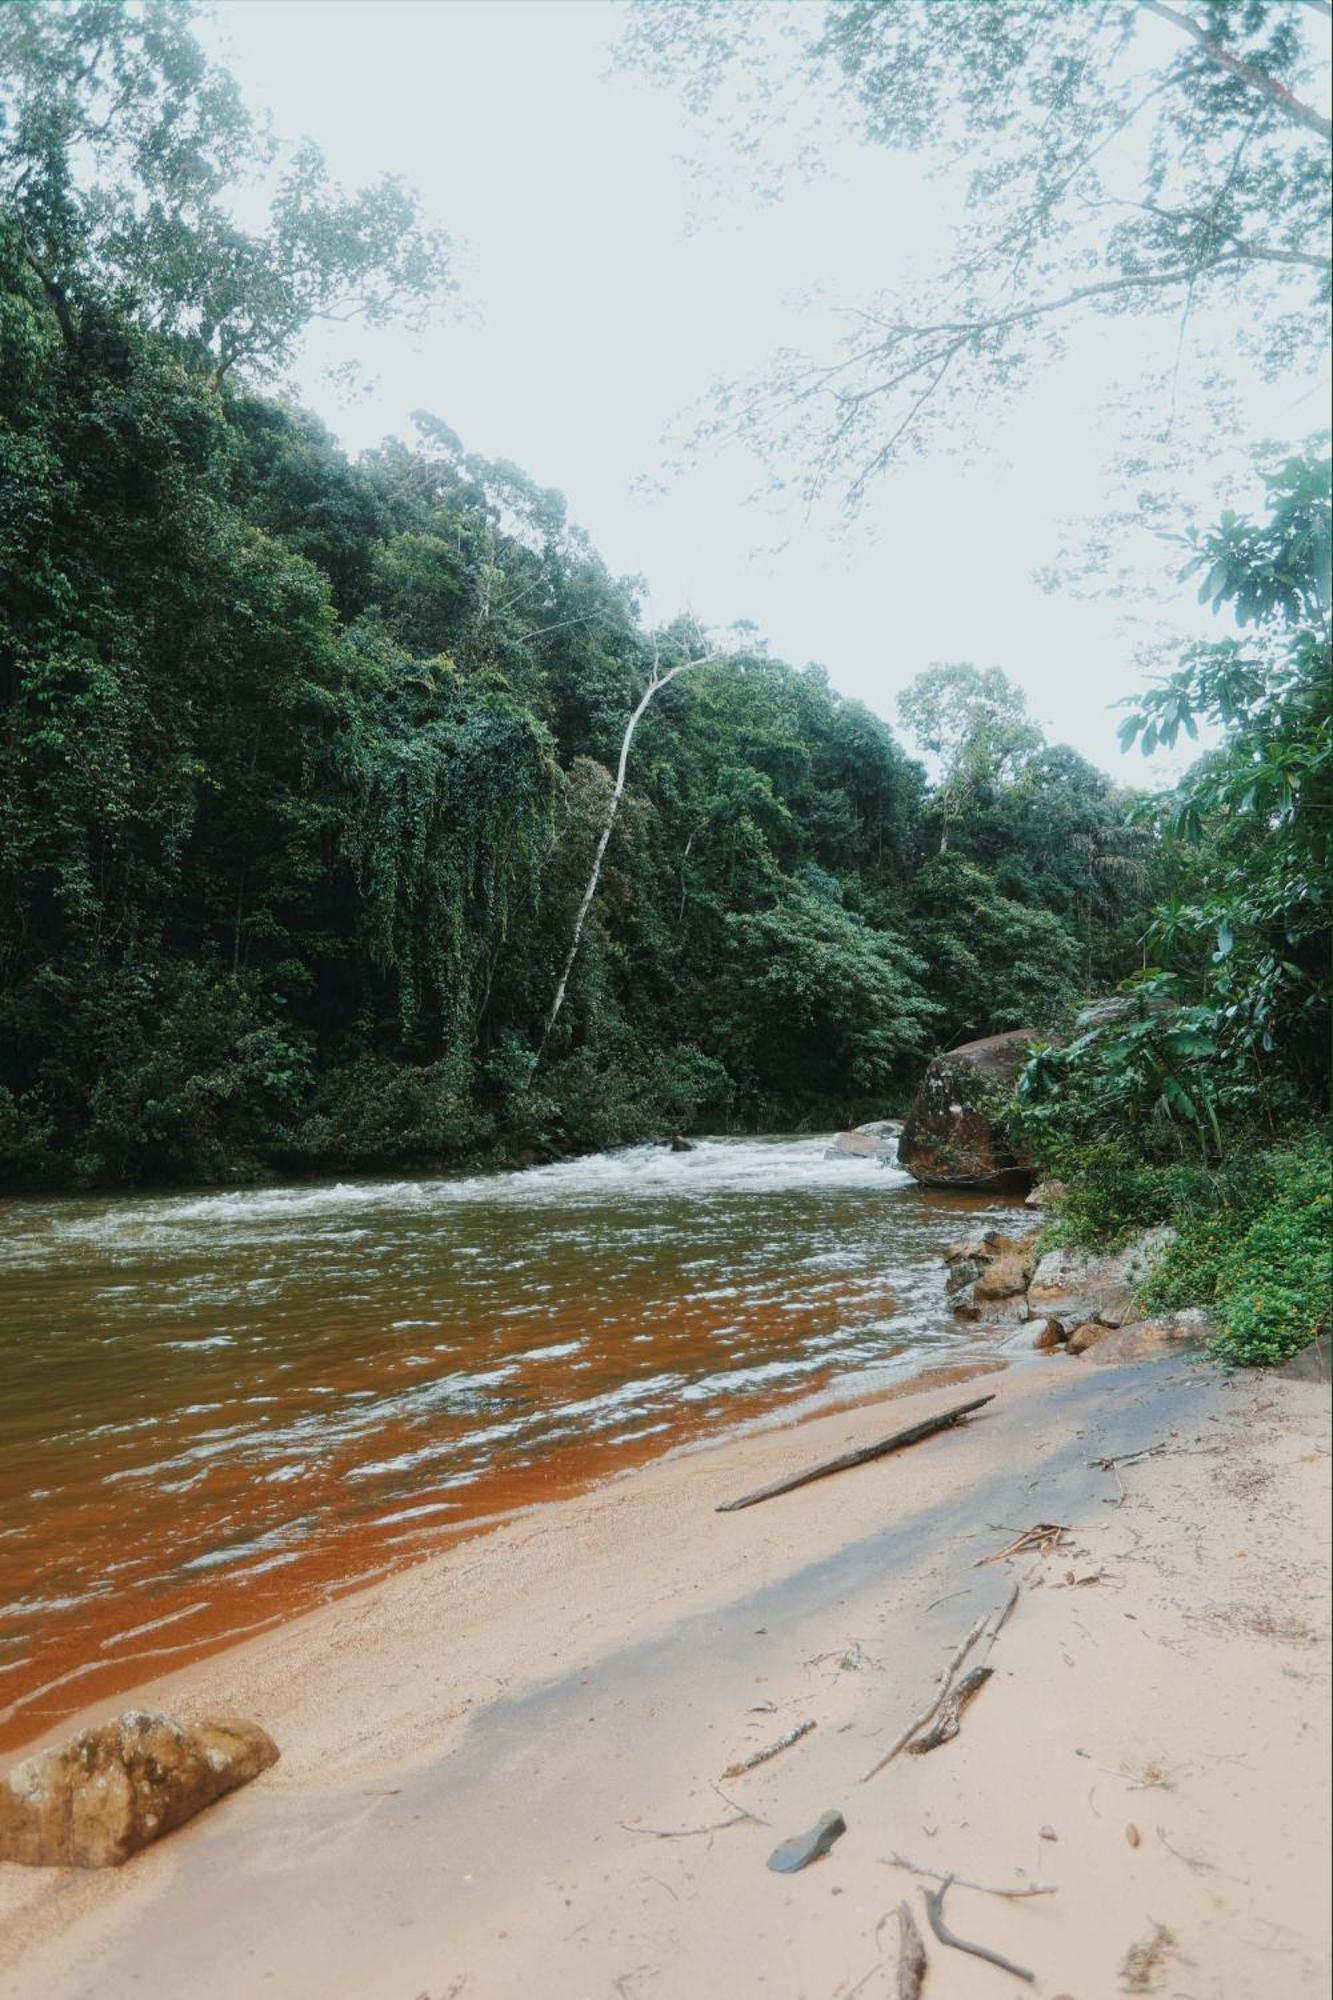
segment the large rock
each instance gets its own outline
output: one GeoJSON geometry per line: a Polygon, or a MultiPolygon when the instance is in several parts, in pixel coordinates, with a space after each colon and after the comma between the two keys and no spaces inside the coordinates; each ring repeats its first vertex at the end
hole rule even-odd
{"type": "Polygon", "coordinates": [[[1026,1316],[1025,1293],[1035,1262],[1036,1228],[1022,1236],[1012,1236],[994,1228],[951,1245],[944,1254],[949,1268],[945,1283],[956,1313],[965,1318],[1026,1316]]]}
{"type": "Polygon", "coordinates": [[[1142,1233],[1119,1251],[1103,1255],[1083,1250],[1058,1249],[1047,1253],[1036,1266],[1026,1295],[1031,1316],[1057,1321],[1068,1334],[1090,1322],[1117,1327],[1132,1316],[1135,1294],[1175,1233],[1164,1227],[1142,1233]]]}
{"type": "Polygon", "coordinates": [[[266,1732],[251,1722],[214,1718],[188,1727],[159,1714],[130,1711],[107,1723],[82,1732],[63,1745],[36,1753],[11,1769],[0,1783],[0,1859],[31,1865],[70,1865],[93,1868],[117,1865],[272,1765],[280,1754],[266,1732]]]}
{"type": "Polygon", "coordinates": [[[841,1156],[865,1158],[894,1159],[899,1135],[903,1129],[901,1120],[889,1119],[870,1122],[838,1134],[827,1151],[827,1157],[841,1156]]]}
{"type": "Polygon", "coordinates": [[[1038,1182],[1025,1197],[1025,1206],[1034,1209],[1042,1209],[1062,1199],[1068,1191],[1066,1182],[1053,1178],[1047,1178],[1038,1182]]]}
{"type": "Polygon", "coordinates": [[[1033,1163],[1013,1147],[995,1118],[996,1102],[1007,1090],[1037,1034],[1031,1029],[1020,1029],[961,1046],[931,1061],[910,1108],[898,1146],[898,1163],[927,1187],[1022,1191],[1033,1182],[1033,1163]]]}
{"type": "MultiPolygon", "coordinates": [[[[1202,1309],[1188,1308],[1153,1318],[1129,1321],[1116,1328],[1097,1327],[1097,1337],[1086,1350],[1090,1361],[1101,1364],[1129,1363],[1145,1359],[1166,1351],[1206,1345],[1214,1336],[1215,1330],[1202,1309]]],[[[1075,1351],[1075,1341],[1070,1339],[1070,1352],[1075,1351]]]]}

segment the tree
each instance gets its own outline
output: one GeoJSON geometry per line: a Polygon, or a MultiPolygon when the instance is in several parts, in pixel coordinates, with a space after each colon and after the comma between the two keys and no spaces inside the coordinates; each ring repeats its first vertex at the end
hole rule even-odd
{"type": "Polygon", "coordinates": [[[364,317],[375,323],[430,303],[450,288],[447,237],[423,225],[416,196],[392,175],[349,196],[333,189],[319,148],[303,143],[276,169],[264,225],[248,231],[235,221],[229,199],[245,178],[275,169],[276,149],[255,126],[230,75],[209,63],[192,31],[193,0],[11,0],[0,12],[0,230],[10,237],[69,349],[77,348],[89,315],[113,313],[170,340],[220,382],[238,367],[263,376],[281,369],[311,320],[364,317]]]}
{"type": "Polygon", "coordinates": [[[655,647],[648,683],[627,722],[621,743],[616,774],[594,851],[589,876],[576,912],[571,935],[548,1013],[544,1021],[534,1056],[533,1067],[539,1062],[562,1009],[570,977],[580,947],[587,918],[597,892],[605,856],[616,823],[626,784],[630,751],[637,728],[657,694],[682,673],[711,664],[725,656],[717,651],[680,659],[665,668],[655,647]]]}
{"type": "Polygon", "coordinates": [[[1134,703],[1120,737],[1148,753],[1205,723],[1221,730],[1222,743],[1191,771],[1163,807],[1168,838],[1199,853],[1189,897],[1160,907],[1147,934],[1152,961],[1163,974],[1181,973],[1214,1011],[1219,1056],[1239,1082],[1266,1098],[1268,1083],[1286,1077],[1324,1089],[1328,1075],[1330,868],[1333,863],[1333,590],[1329,584],[1333,518],[1330,461],[1293,459],[1268,475],[1268,518],[1256,522],[1229,512],[1199,542],[1184,574],[1202,574],[1199,597],[1218,611],[1230,607],[1244,635],[1190,647],[1177,670],[1134,703]]]}
{"type": "Polygon", "coordinates": [[[748,158],[764,153],[792,110],[815,93],[835,107],[800,135],[809,156],[849,129],[866,143],[920,153],[941,173],[964,164],[965,218],[934,278],[906,293],[885,288],[856,303],[841,352],[786,361],[768,381],[728,393],[720,416],[801,470],[811,489],[839,479],[854,500],[895,460],[1027,379],[1082,314],[1174,315],[1181,324],[1221,312],[1273,374],[1316,364],[1327,331],[1329,298],[1329,121],[1315,105],[1326,0],[1079,0],[827,0],[823,8],[775,10],[763,0],[638,0],[625,54],[660,80],[685,81],[695,111],[732,122],[748,158]]]}
{"type": "Polygon", "coordinates": [[[939,760],[940,776],[936,797],[941,822],[940,853],[947,852],[951,832],[983,787],[1013,780],[1023,760],[1042,744],[1041,730],[1027,718],[1025,697],[998,668],[983,670],[961,664],[934,664],[917,676],[899,698],[900,717],[921,748],[939,760]]]}

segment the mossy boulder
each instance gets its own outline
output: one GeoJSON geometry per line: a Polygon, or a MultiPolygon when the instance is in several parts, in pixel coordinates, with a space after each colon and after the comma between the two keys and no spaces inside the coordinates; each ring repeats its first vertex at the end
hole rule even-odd
{"type": "Polygon", "coordinates": [[[899,1143],[898,1163],[925,1187],[1021,1192],[1032,1186],[1035,1163],[1014,1146],[999,1121],[999,1108],[1038,1033],[1027,1027],[965,1044],[932,1060],[911,1105],[899,1143]]]}

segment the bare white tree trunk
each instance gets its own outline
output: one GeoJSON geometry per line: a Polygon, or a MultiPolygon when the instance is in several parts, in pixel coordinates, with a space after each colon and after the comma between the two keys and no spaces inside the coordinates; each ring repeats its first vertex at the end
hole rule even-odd
{"type": "Polygon", "coordinates": [[[727,656],[719,651],[697,659],[684,661],[664,671],[655,660],[649,683],[628,721],[622,741],[615,782],[594,854],[591,870],[577,913],[570,942],[555,993],[533,1060],[529,1076],[535,1071],[563,1006],[570,977],[577,958],[586,921],[597,892],[603,862],[615,825],[625,786],[631,745],[639,723],[657,693],[681,673],[716,662],[727,656]]]}

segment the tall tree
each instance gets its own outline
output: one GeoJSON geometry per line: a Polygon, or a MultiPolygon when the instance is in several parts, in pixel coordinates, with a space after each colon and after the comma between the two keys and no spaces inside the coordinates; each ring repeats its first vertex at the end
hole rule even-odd
{"type": "Polygon", "coordinates": [[[283,159],[243,105],[232,77],[208,61],[193,32],[194,0],[11,0],[0,11],[0,230],[10,236],[69,348],[78,346],[86,315],[100,308],[171,339],[220,381],[237,367],[266,375],[282,368],[311,320],[364,317],[374,322],[429,304],[450,288],[447,237],[422,223],[417,197],[393,176],[347,196],[332,187],[320,149],[306,142],[283,159]],[[230,201],[238,186],[263,170],[270,186],[267,219],[252,231],[236,222],[230,201]]]}

